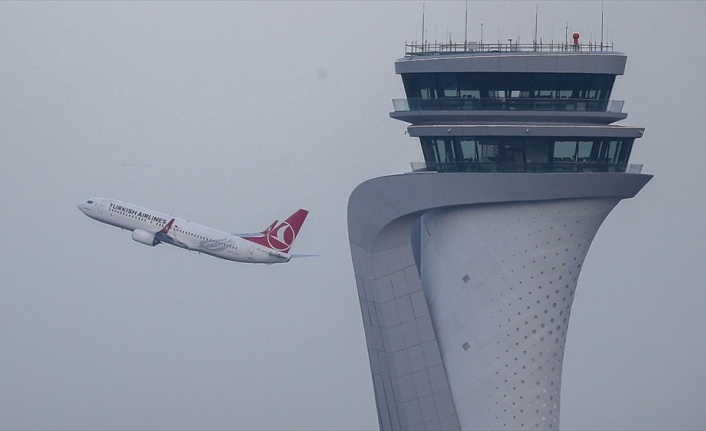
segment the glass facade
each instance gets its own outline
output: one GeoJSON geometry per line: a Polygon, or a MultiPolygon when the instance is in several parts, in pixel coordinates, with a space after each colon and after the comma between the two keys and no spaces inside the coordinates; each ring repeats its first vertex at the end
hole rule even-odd
{"type": "Polygon", "coordinates": [[[424,137],[420,138],[427,169],[436,171],[453,172],[625,172],[634,138],[552,137],[424,137]]]}
{"type": "Polygon", "coordinates": [[[472,99],[494,99],[498,100],[511,99],[567,99],[590,100],[608,100],[615,80],[615,75],[601,74],[571,73],[490,73],[486,72],[462,73],[452,73],[415,73],[402,75],[405,91],[408,99],[436,99],[449,98],[472,99]]]}

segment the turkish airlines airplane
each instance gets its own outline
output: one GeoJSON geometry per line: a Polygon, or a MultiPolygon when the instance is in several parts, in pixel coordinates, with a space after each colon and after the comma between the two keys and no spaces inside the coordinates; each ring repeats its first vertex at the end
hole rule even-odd
{"type": "Polygon", "coordinates": [[[280,224],[277,220],[262,232],[250,234],[231,234],[139,206],[107,198],[94,198],[78,204],[78,208],[89,217],[104,223],[132,231],[132,239],[149,247],[164,243],[228,260],[247,263],[263,263],[268,264],[288,262],[292,256],[289,251],[308,214],[307,210],[301,208],[280,224]]]}

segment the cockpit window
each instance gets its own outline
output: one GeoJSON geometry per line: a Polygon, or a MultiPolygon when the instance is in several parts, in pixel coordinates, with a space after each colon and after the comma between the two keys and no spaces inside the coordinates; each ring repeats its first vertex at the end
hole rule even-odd
{"type": "Polygon", "coordinates": [[[87,203],[89,204],[93,204],[93,201],[92,200],[88,200],[87,203]]]}

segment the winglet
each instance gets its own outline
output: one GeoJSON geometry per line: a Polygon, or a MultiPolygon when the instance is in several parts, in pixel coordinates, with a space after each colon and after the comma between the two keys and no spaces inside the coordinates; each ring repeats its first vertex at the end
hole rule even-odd
{"type": "Polygon", "coordinates": [[[283,253],[288,253],[308,214],[308,210],[300,209],[278,225],[276,220],[272,225],[262,232],[263,236],[253,237],[244,237],[248,240],[283,253]]]}

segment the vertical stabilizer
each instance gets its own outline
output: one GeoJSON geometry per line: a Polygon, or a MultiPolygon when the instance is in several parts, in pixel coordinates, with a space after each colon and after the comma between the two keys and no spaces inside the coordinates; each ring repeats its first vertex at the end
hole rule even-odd
{"type": "Polygon", "coordinates": [[[284,253],[288,253],[306,218],[309,212],[304,209],[300,209],[278,225],[276,221],[263,232],[261,236],[244,236],[244,238],[250,241],[284,253]]]}

